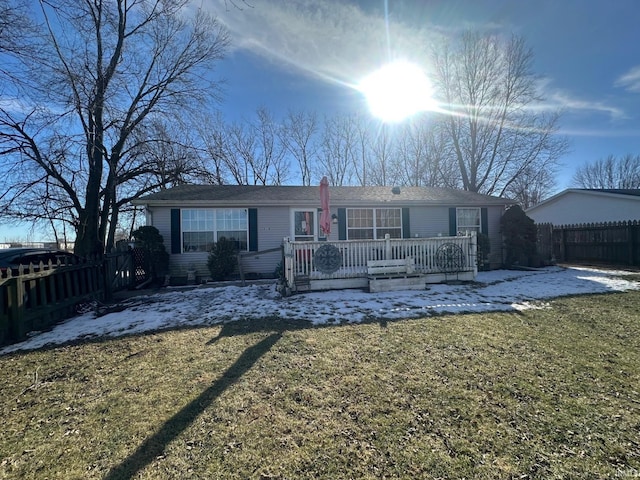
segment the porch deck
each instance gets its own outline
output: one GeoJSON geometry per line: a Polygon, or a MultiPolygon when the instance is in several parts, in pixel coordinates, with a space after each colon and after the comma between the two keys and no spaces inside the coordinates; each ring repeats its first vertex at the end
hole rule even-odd
{"type": "Polygon", "coordinates": [[[426,283],[438,283],[455,280],[468,281],[475,279],[477,272],[477,241],[475,233],[467,236],[400,239],[329,241],[321,241],[309,242],[284,240],[284,274],[291,292],[352,288],[366,288],[369,284],[367,262],[374,260],[404,259],[411,256],[415,261],[415,272],[422,275],[426,283]]]}

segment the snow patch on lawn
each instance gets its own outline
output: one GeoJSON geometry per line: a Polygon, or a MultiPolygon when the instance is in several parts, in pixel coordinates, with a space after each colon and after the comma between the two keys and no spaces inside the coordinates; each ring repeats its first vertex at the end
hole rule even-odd
{"type": "Polygon", "coordinates": [[[112,337],[177,327],[211,325],[242,319],[282,318],[319,325],[325,324],[356,323],[368,320],[392,320],[423,317],[436,314],[499,311],[519,311],[535,308],[549,308],[545,300],[561,296],[617,292],[640,289],[640,282],[623,278],[633,272],[601,269],[548,267],[543,269],[522,271],[499,270],[479,273],[475,282],[457,285],[430,285],[425,291],[398,291],[373,294],[360,290],[339,290],[299,294],[283,298],[276,292],[275,283],[242,287],[235,286],[213,287],[204,286],[192,289],[167,289],[157,294],[136,296],[120,303],[116,311],[97,317],[94,312],[82,314],[55,326],[51,331],[34,333],[28,340],[1,349],[0,354],[58,344],[85,338],[112,337]]]}

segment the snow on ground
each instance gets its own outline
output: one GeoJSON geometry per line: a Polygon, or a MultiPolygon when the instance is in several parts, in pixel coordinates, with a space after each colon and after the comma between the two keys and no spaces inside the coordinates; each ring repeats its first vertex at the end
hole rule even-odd
{"type": "Polygon", "coordinates": [[[278,317],[312,323],[316,325],[346,322],[355,323],[367,320],[416,318],[441,313],[502,311],[544,308],[544,300],[560,296],[640,290],[640,282],[624,279],[631,272],[580,268],[549,267],[544,269],[525,271],[501,271],[479,272],[476,282],[458,285],[433,284],[425,291],[398,291],[373,294],[360,290],[339,290],[298,294],[283,298],[276,292],[275,283],[243,287],[233,286],[216,287],[204,286],[191,289],[167,289],[155,294],[132,297],[118,305],[117,311],[98,317],[92,312],[77,316],[55,326],[51,331],[33,334],[28,340],[1,349],[0,354],[21,350],[35,349],[46,345],[59,344],[79,339],[106,336],[112,337],[181,326],[212,325],[233,320],[278,317]]]}

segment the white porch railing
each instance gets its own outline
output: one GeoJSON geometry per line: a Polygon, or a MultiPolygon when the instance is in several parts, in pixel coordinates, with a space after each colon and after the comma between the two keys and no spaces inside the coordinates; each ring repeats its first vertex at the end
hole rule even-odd
{"type": "Polygon", "coordinates": [[[367,261],[374,260],[403,259],[409,257],[414,257],[417,272],[430,276],[430,283],[435,283],[449,279],[473,280],[477,274],[477,239],[475,233],[466,236],[400,239],[331,241],[291,241],[287,238],[284,239],[284,273],[290,288],[294,291],[302,289],[310,290],[367,286],[367,261]],[[324,245],[333,245],[340,253],[341,261],[339,267],[332,273],[324,273],[316,267],[316,251],[324,245]]]}

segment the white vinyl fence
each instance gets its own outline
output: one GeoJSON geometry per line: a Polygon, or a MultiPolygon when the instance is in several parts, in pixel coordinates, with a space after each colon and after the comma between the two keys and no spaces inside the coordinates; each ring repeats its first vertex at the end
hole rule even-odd
{"type": "Polygon", "coordinates": [[[410,256],[415,260],[415,271],[424,275],[426,283],[436,283],[454,280],[470,281],[475,279],[477,272],[477,239],[475,233],[465,236],[401,239],[367,240],[329,241],[291,241],[287,238],[284,239],[284,274],[291,291],[336,289],[341,288],[362,288],[368,286],[367,264],[368,260],[381,260],[404,259],[410,256]]]}

